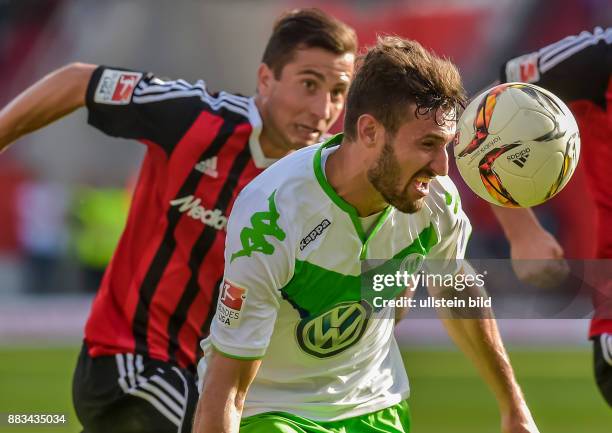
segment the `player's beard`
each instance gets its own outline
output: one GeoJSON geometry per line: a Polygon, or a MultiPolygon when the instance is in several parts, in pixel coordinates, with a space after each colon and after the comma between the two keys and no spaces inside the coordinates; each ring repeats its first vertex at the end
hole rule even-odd
{"type": "Polygon", "coordinates": [[[387,137],[378,160],[367,172],[368,179],[377,191],[381,194],[385,201],[400,211],[406,213],[415,213],[421,209],[424,201],[422,197],[412,201],[408,190],[414,178],[420,171],[413,176],[405,186],[401,189],[400,182],[401,168],[396,156],[390,139],[387,137]]]}

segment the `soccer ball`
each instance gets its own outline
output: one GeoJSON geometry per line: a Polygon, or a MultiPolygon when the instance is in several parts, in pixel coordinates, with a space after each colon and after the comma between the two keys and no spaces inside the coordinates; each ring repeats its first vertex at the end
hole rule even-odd
{"type": "Polygon", "coordinates": [[[579,133],[576,121],[566,105],[552,93],[535,85],[523,83],[505,83],[494,87],[477,96],[466,108],[458,123],[458,135],[454,150],[457,165],[461,175],[469,187],[480,197],[494,204],[507,207],[531,207],[542,203],[553,197],[567,184],[578,162],[580,147],[579,133]]]}

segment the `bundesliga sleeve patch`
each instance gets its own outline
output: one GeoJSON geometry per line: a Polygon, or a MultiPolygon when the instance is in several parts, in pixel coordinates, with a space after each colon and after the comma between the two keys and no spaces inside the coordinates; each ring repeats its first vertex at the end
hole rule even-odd
{"type": "Polygon", "coordinates": [[[237,328],[240,323],[242,310],[247,294],[247,289],[238,286],[226,280],[224,280],[217,309],[217,319],[219,323],[228,328],[237,328]]]}
{"type": "Polygon", "coordinates": [[[110,69],[105,69],[103,72],[94,95],[94,102],[98,103],[114,105],[126,105],[130,103],[133,92],[143,73],[122,71],[110,69]]]}
{"type": "Polygon", "coordinates": [[[532,53],[517,57],[507,62],[506,67],[506,82],[521,82],[532,83],[536,82],[540,79],[540,75],[538,65],[538,61],[539,57],[537,52],[532,53]]]}

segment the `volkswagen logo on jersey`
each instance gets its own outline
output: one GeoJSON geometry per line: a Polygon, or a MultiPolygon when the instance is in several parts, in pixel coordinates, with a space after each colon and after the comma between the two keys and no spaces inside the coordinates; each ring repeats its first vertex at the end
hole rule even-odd
{"type": "Polygon", "coordinates": [[[319,358],[325,358],[333,356],[342,352],[357,343],[365,332],[370,314],[372,310],[370,305],[364,301],[359,302],[348,302],[336,305],[331,309],[317,316],[304,318],[298,325],[296,331],[296,337],[301,349],[307,353],[319,358]]]}
{"type": "Polygon", "coordinates": [[[405,257],[401,262],[398,270],[402,273],[414,274],[418,272],[421,268],[425,260],[425,256],[421,254],[417,253],[412,253],[405,257]]]}

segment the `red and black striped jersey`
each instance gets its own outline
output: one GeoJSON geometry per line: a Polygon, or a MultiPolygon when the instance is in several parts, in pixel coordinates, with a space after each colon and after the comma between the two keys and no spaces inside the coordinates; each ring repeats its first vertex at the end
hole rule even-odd
{"type": "MultiPolygon", "coordinates": [[[[596,256],[601,259],[612,259],[612,171],[609,167],[612,155],[612,28],[603,29],[598,27],[592,32],[584,31],[577,35],[569,36],[557,42],[542,48],[536,52],[515,58],[504,63],[501,72],[501,82],[522,81],[536,84],[554,93],[567,103],[574,115],[579,127],[581,138],[582,163],[589,164],[585,172],[589,188],[595,200],[598,221],[597,232],[597,249],[596,256]]],[[[607,332],[612,334],[612,279],[608,272],[594,292],[595,315],[589,333],[591,337],[607,332]]]]}
{"type": "Polygon", "coordinates": [[[85,338],[91,357],[126,352],[136,353],[194,369],[200,338],[208,333],[223,273],[223,255],[227,217],[238,192],[271,162],[263,156],[258,139],[261,128],[261,120],[253,99],[225,92],[209,93],[203,80],[192,85],[182,80],[164,81],[151,74],[99,66],[93,74],[86,95],[89,123],[109,135],[135,139],[145,144],[147,149],[136,186],[125,229],[103,279],[85,329],[85,338]]]}
{"type": "Polygon", "coordinates": [[[523,55],[506,61],[502,66],[500,73],[500,79],[501,83],[517,81],[532,83],[551,91],[568,104],[578,101],[589,101],[605,110],[607,106],[606,94],[608,89],[612,67],[612,28],[603,29],[597,26],[592,33],[584,31],[579,34],[566,37],[535,52],[523,55]]]}

